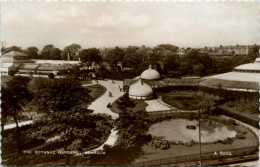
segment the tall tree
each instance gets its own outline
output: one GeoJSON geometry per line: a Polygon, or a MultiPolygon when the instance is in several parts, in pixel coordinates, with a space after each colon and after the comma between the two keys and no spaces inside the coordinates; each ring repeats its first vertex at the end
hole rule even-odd
{"type": "Polygon", "coordinates": [[[96,74],[98,78],[99,77],[100,77],[104,79],[105,78],[106,78],[109,72],[102,64],[99,69],[98,69],[96,74]]]}
{"type": "Polygon", "coordinates": [[[81,54],[80,52],[80,57],[82,62],[89,66],[89,64],[90,66],[92,62],[99,63],[100,63],[102,58],[100,53],[99,49],[95,48],[89,48],[91,49],[86,49],[82,50],[81,54]]]}
{"type": "Polygon", "coordinates": [[[78,44],[72,44],[70,45],[65,47],[62,52],[62,59],[64,60],[68,60],[68,58],[71,60],[78,60],[80,55],[81,50],[81,46],[78,44]]]}
{"type": "Polygon", "coordinates": [[[198,105],[200,107],[198,107],[201,111],[202,113],[206,113],[212,115],[212,114],[216,114],[217,108],[216,102],[208,95],[205,95],[202,99],[198,105]]]}
{"type": "Polygon", "coordinates": [[[1,121],[2,131],[4,128],[4,126],[8,118],[13,116],[14,107],[15,108],[19,109],[19,106],[17,106],[17,98],[16,100],[15,96],[11,90],[2,86],[1,89],[1,110],[2,108],[1,113],[1,121]]]}
{"type": "Polygon", "coordinates": [[[123,66],[132,68],[133,66],[142,62],[142,56],[137,53],[130,53],[126,54],[122,62],[123,64],[123,66]]]}
{"type": "Polygon", "coordinates": [[[253,45],[255,46],[251,46],[249,49],[248,55],[254,57],[255,58],[259,57],[259,52],[260,46],[258,45],[253,45]]]}
{"type": "Polygon", "coordinates": [[[147,123],[148,122],[147,117],[147,112],[143,111],[140,111],[134,112],[133,109],[136,105],[136,103],[130,99],[128,93],[126,93],[117,101],[117,105],[118,109],[122,112],[119,113],[119,117],[116,121],[116,127],[119,131],[118,132],[119,137],[118,144],[119,145],[124,149],[128,149],[137,146],[143,142],[143,138],[146,136],[147,128],[148,128],[147,123]]]}
{"type": "Polygon", "coordinates": [[[124,50],[123,49],[118,47],[117,45],[116,47],[108,52],[107,59],[111,67],[117,67],[117,63],[120,62],[122,62],[124,58],[125,54],[124,50]]]}
{"type": "Polygon", "coordinates": [[[42,59],[55,60],[60,60],[61,58],[61,53],[60,49],[54,47],[54,45],[50,45],[52,44],[44,46],[40,54],[40,58],[42,59]]]}
{"type": "Polygon", "coordinates": [[[74,107],[81,107],[85,110],[91,101],[91,98],[89,94],[90,90],[83,87],[82,87],[81,83],[71,78],[65,78],[61,79],[57,79],[51,80],[45,84],[43,84],[41,90],[35,94],[34,102],[38,107],[37,111],[49,112],[47,113],[58,111],[67,111],[73,108],[74,107]]]}
{"type": "Polygon", "coordinates": [[[2,95],[1,100],[2,98],[2,108],[3,112],[2,116],[6,117],[8,116],[12,117],[16,125],[17,134],[17,138],[18,152],[21,153],[22,142],[20,139],[21,134],[20,133],[20,129],[18,123],[18,122],[23,116],[23,111],[25,111],[27,106],[32,99],[32,95],[29,91],[28,88],[28,84],[30,80],[31,79],[27,77],[15,76],[10,80],[6,83],[7,87],[8,88],[3,88],[1,91],[2,95]]]}
{"type": "Polygon", "coordinates": [[[74,65],[68,70],[68,74],[66,75],[68,78],[72,78],[76,80],[78,80],[81,76],[82,72],[83,72],[85,71],[79,69],[83,66],[79,65],[74,65]]]}
{"type": "Polygon", "coordinates": [[[1,48],[1,53],[4,54],[12,51],[16,51],[23,52],[21,47],[16,46],[13,46],[9,47],[5,47],[1,48]]]}
{"type": "Polygon", "coordinates": [[[119,113],[119,117],[116,121],[115,124],[116,128],[118,131],[117,136],[118,136],[116,144],[111,148],[112,147],[105,147],[106,156],[105,156],[98,160],[100,162],[104,161],[107,164],[129,164],[134,159],[138,156],[136,152],[136,150],[140,149],[140,146],[146,142],[148,138],[147,133],[147,132],[149,128],[149,124],[148,115],[146,111],[139,111],[133,112],[133,108],[136,104],[132,101],[129,99],[128,94],[125,94],[120,100],[117,104],[121,112],[119,113]]]}
{"type": "Polygon", "coordinates": [[[51,49],[52,51],[54,49],[54,45],[50,45],[52,44],[44,46],[40,54],[40,58],[43,59],[51,59],[50,56],[51,49]]]}
{"type": "Polygon", "coordinates": [[[38,92],[46,82],[48,82],[49,79],[48,78],[40,77],[39,78],[35,78],[29,82],[28,87],[29,91],[33,93],[32,94],[35,92],[38,92]]]}
{"type": "Polygon", "coordinates": [[[197,76],[202,76],[204,73],[205,68],[203,64],[197,64],[193,66],[193,74],[197,76]]]}
{"type": "Polygon", "coordinates": [[[178,68],[180,64],[180,60],[178,56],[173,54],[169,55],[167,55],[165,59],[165,71],[174,71],[178,70],[178,68]]]}
{"type": "Polygon", "coordinates": [[[136,53],[139,48],[140,47],[134,46],[129,46],[125,49],[125,53],[126,55],[136,53]]]}
{"type": "MultiPolygon", "coordinates": [[[[81,83],[70,78],[65,78],[63,79],[55,79],[48,82],[43,85],[41,89],[37,92],[35,96],[34,103],[38,105],[37,110],[40,112],[44,113],[44,117],[36,122],[36,130],[31,132],[32,136],[40,139],[44,139],[56,136],[60,136],[59,137],[56,142],[64,144],[62,146],[66,151],[70,150],[87,151],[83,149],[86,148],[93,144],[99,143],[101,136],[109,133],[112,127],[112,123],[108,116],[103,115],[89,114],[94,111],[88,109],[88,105],[91,103],[92,99],[90,95],[90,90],[86,88],[82,87],[81,83]]],[[[69,156],[67,162],[69,165],[69,156]]]]}
{"type": "Polygon", "coordinates": [[[26,47],[28,48],[24,50],[25,54],[27,54],[29,59],[38,59],[39,58],[38,51],[39,51],[37,47],[33,46],[29,46],[31,47],[26,47]]]}
{"type": "Polygon", "coordinates": [[[129,111],[134,108],[135,108],[136,104],[136,103],[129,98],[129,94],[127,92],[120,98],[119,99],[116,103],[118,108],[122,113],[125,112],[129,111]]]}
{"type": "Polygon", "coordinates": [[[167,50],[172,52],[174,52],[172,53],[177,52],[178,47],[170,44],[161,44],[156,47],[161,48],[164,50],[167,50]]]}

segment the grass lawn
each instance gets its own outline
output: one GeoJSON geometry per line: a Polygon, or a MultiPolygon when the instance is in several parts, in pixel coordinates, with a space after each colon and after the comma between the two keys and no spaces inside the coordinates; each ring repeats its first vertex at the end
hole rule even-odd
{"type": "Polygon", "coordinates": [[[1,78],[1,84],[2,86],[6,86],[6,82],[8,82],[11,78],[12,80],[12,76],[10,76],[2,75],[1,78]]]}
{"type": "Polygon", "coordinates": [[[164,96],[166,97],[162,97],[162,100],[166,103],[172,106],[182,110],[194,110],[198,109],[197,107],[199,103],[199,100],[194,98],[195,97],[180,97],[168,96],[164,96]]]}
{"type": "Polygon", "coordinates": [[[162,100],[166,103],[172,106],[182,110],[196,110],[199,102],[200,102],[201,98],[202,97],[206,94],[205,93],[200,91],[179,91],[173,90],[175,91],[165,92],[157,92],[157,95],[162,97],[162,100]]]}
{"type": "Polygon", "coordinates": [[[158,91],[157,94],[159,96],[166,96],[171,95],[186,96],[202,96],[207,93],[205,93],[201,91],[184,90],[173,90],[166,92],[158,91]]]}
{"type": "MultiPolygon", "coordinates": [[[[149,105],[143,101],[145,100],[131,100],[134,101],[136,103],[136,107],[132,110],[135,112],[141,110],[145,110],[145,108],[149,105]]],[[[112,107],[110,108],[112,112],[118,113],[122,112],[117,108],[117,104],[115,103],[119,100],[116,100],[116,101],[112,103],[112,107]]]]}
{"type": "Polygon", "coordinates": [[[83,85],[90,84],[92,83],[91,80],[83,80],[85,81],[81,81],[79,82],[83,85]]]}
{"type": "Polygon", "coordinates": [[[94,100],[101,96],[102,95],[106,92],[106,88],[103,86],[99,84],[94,85],[88,86],[85,87],[91,90],[90,95],[94,100]]]}
{"type": "Polygon", "coordinates": [[[232,112],[237,113],[244,116],[249,117],[251,119],[255,120],[259,120],[259,103],[258,99],[254,99],[256,100],[245,101],[241,100],[230,101],[220,106],[232,112]]]}

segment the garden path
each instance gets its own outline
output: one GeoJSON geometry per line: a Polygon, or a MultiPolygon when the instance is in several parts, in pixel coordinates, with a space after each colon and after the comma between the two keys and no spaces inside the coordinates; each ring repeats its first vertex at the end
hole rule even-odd
{"type": "MultiPolygon", "coordinates": [[[[94,111],[94,113],[102,113],[106,114],[111,115],[113,119],[115,119],[119,117],[119,115],[111,111],[107,106],[109,103],[111,104],[121,96],[125,93],[119,90],[119,85],[121,89],[122,87],[123,89],[123,81],[113,81],[116,83],[112,83],[112,80],[99,80],[98,83],[106,88],[106,92],[100,97],[90,104],[89,109],[93,109],[94,111]],[[112,97],[109,97],[109,92],[113,93],[112,94],[112,97]]],[[[94,81],[92,82],[96,84],[96,82],[94,81]]]]}
{"type": "Polygon", "coordinates": [[[149,105],[145,108],[147,112],[160,111],[167,111],[172,109],[176,109],[175,108],[170,106],[163,103],[158,99],[153,99],[155,100],[145,100],[145,104],[146,103],[149,105]]]}
{"type": "Polygon", "coordinates": [[[115,143],[117,139],[117,130],[112,129],[110,134],[108,138],[102,145],[97,148],[84,152],[84,154],[90,154],[94,152],[94,153],[100,151],[102,151],[105,145],[113,146],[115,143]]]}
{"type": "MultiPolygon", "coordinates": [[[[111,111],[107,106],[109,103],[111,104],[121,96],[125,93],[121,91],[120,92],[119,87],[122,88],[123,88],[123,81],[114,81],[114,83],[113,84],[112,80],[99,80],[98,83],[106,88],[106,92],[100,97],[90,104],[89,109],[93,109],[95,111],[92,113],[103,113],[112,116],[112,119],[116,119],[120,116],[118,114],[111,111]],[[109,92],[113,93],[112,94],[112,97],[109,97],[109,92]]],[[[117,130],[113,129],[112,129],[110,134],[108,138],[102,145],[97,148],[84,152],[84,154],[89,154],[92,152],[100,151],[103,150],[104,145],[108,145],[113,146],[115,143],[117,139],[117,130]]],[[[88,86],[93,84],[97,84],[97,82],[96,81],[92,81],[92,84],[82,85],[84,86],[88,86]]]]}
{"type": "MultiPolygon", "coordinates": [[[[30,124],[34,121],[32,120],[28,120],[30,121],[26,121],[18,123],[19,127],[30,124]]],[[[16,127],[16,125],[14,122],[13,124],[6,125],[5,124],[4,129],[11,129],[16,127]]]]}

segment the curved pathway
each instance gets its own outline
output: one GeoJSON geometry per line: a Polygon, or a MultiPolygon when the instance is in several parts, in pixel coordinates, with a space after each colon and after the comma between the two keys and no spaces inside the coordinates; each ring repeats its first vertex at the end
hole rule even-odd
{"type": "MultiPolygon", "coordinates": [[[[124,92],[120,92],[119,87],[119,85],[121,89],[123,86],[123,81],[116,81],[113,84],[111,80],[102,81],[104,80],[99,80],[98,83],[106,88],[106,92],[100,97],[90,104],[89,109],[91,109],[95,111],[92,113],[101,113],[111,115],[113,119],[116,119],[120,116],[118,114],[113,112],[108,108],[107,107],[107,106],[110,102],[111,104],[121,96],[125,93],[124,92]],[[109,92],[112,92],[112,97],[109,97],[109,92]]],[[[96,84],[94,80],[93,83],[95,83],[96,84]]],[[[87,86],[89,85],[85,85],[83,86],[87,86]]]]}
{"type": "MultiPolygon", "coordinates": [[[[121,89],[122,87],[123,89],[123,81],[115,81],[115,83],[112,83],[112,80],[108,80],[104,81],[103,80],[99,80],[98,83],[106,88],[106,92],[100,97],[90,104],[89,109],[93,109],[95,111],[92,113],[96,114],[99,113],[111,115],[112,119],[116,119],[120,116],[118,114],[111,111],[107,106],[110,102],[112,105],[112,103],[124,94],[124,92],[121,92],[119,89],[119,85],[121,89]],[[109,97],[109,92],[113,93],[112,94],[112,97],[109,97]]],[[[110,134],[108,138],[102,145],[97,148],[84,152],[84,154],[90,154],[93,152],[102,151],[104,146],[104,145],[108,145],[113,146],[115,143],[117,139],[117,130],[113,129],[112,129],[110,134]]],[[[97,83],[94,81],[93,80],[92,84],[84,85],[82,86],[88,86],[97,83]]]]}
{"type": "MultiPolygon", "coordinates": [[[[18,123],[19,127],[33,123],[33,120],[29,120],[29,121],[20,122],[18,123]]],[[[12,124],[6,125],[4,126],[4,130],[7,129],[11,129],[16,127],[16,124],[14,123],[12,124]]]]}
{"type": "Polygon", "coordinates": [[[84,154],[89,154],[94,153],[100,151],[102,151],[105,145],[113,146],[115,143],[117,139],[117,130],[112,129],[110,134],[108,138],[102,145],[97,148],[84,152],[84,154]]]}

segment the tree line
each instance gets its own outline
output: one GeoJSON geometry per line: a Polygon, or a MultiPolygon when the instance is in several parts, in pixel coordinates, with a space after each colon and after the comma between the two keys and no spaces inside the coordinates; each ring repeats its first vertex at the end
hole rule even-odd
{"type": "Polygon", "coordinates": [[[91,48],[83,49],[79,44],[72,44],[61,50],[50,44],[43,47],[43,48],[40,52],[37,47],[33,46],[23,49],[20,47],[14,46],[1,49],[2,55],[10,51],[19,51],[28,55],[30,59],[68,60],[74,60],[78,61],[80,59],[86,66],[90,66],[94,62],[97,64],[102,64],[102,62],[107,62],[112,71],[117,71],[122,68],[127,68],[136,75],[141,74],[151,64],[155,65],[156,70],[162,75],[170,75],[174,77],[187,76],[204,76],[231,71],[235,67],[242,64],[253,62],[259,55],[258,51],[260,46],[254,46],[250,48],[248,55],[233,55],[226,57],[218,57],[220,58],[211,57],[206,53],[202,53],[197,49],[193,49],[189,48],[184,55],[177,55],[178,47],[170,44],[162,44],[155,47],[137,46],[129,46],[125,48],[119,47],[117,46],[113,48],[91,48]]]}

